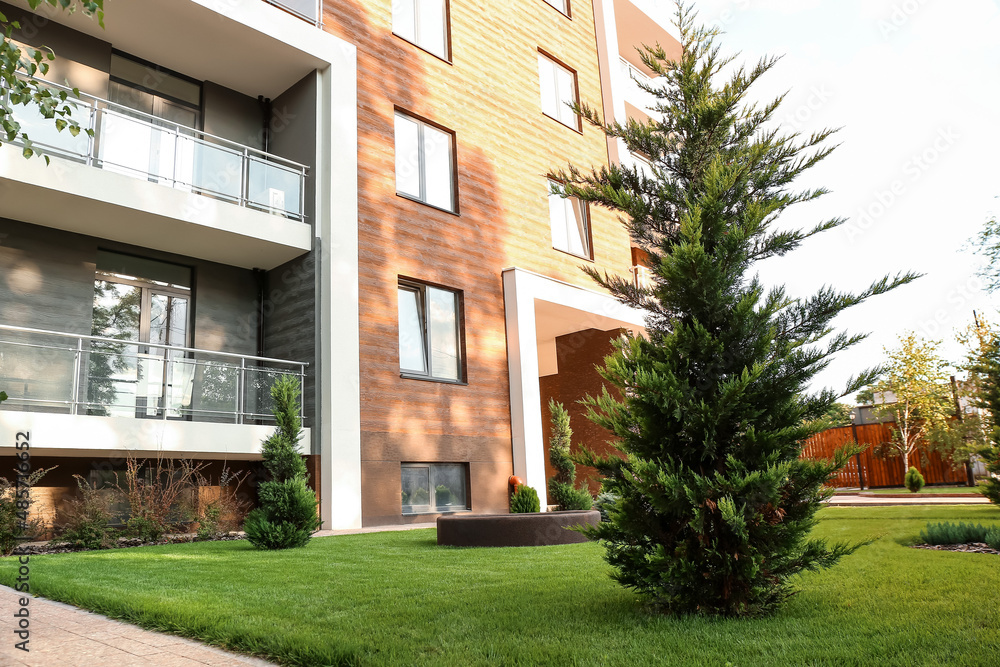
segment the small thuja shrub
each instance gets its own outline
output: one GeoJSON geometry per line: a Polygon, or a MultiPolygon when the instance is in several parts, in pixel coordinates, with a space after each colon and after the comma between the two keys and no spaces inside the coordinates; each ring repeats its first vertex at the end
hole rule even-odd
{"type": "Polygon", "coordinates": [[[26,484],[18,488],[16,481],[12,482],[0,476],[0,556],[8,556],[21,541],[34,538],[42,534],[44,527],[40,519],[31,514],[31,507],[35,502],[31,495],[30,491],[44,475],[54,468],[36,470],[27,475],[26,484]]]}
{"type": "Polygon", "coordinates": [[[305,463],[299,451],[299,441],[302,436],[299,409],[300,386],[296,377],[282,376],[273,383],[270,392],[275,404],[273,411],[277,422],[277,429],[262,445],[262,457],[270,478],[258,486],[259,506],[247,515],[244,526],[248,540],[258,549],[283,549],[304,546],[321,523],[317,516],[317,501],[315,493],[308,487],[305,463]]]}
{"type": "Polygon", "coordinates": [[[98,485],[88,483],[81,475],[74,475],[78,489],[77,495],[65,501],[58,511],[56,523],[56,537],[51,543],[68,543],[77,548],[84,549],[106,549],[115,546],[116,534],[110,523],[114,517],[112,509],[121,493],[117,488],[100,489],[98,485]]]}
{"type": "Polygon", "coordinates": [[[904,478],[904,486],[911,492],[919,492],[925,484],[925,480],[917,468],[911,466],[908,470],[904,478]]]}
{"type": "Polygon", "coordinates": [[[510,497],[510,513],[534,513],[540,511],[540,500],[536,490],[526,485],[519,485],[510,497]]]}
{"type": "Polygon", "coordinates": [[[980,524],[943,522],[945,523],[927,524],[926,528],[920,532],[920,538],[924,543],[933,545],[946,544],[982,543],[987,541],[987,534],[991,531],[1000,531],[1000,527],[996,526],[985,527],[980,524]]]}
{"type": "Polygon", "coordinates": [[[551,497],[558,505],[560,510],[590,510],[593,505],[593,498],[585,488],[575,488],[576,468],[570,453],[571,447],[572,431],[568,412],[561,403],[550,399],[549,406],[551,417],[551,434],[549,444],[549,456],[556,473],[549,481],[548,490],[551,497]]]}

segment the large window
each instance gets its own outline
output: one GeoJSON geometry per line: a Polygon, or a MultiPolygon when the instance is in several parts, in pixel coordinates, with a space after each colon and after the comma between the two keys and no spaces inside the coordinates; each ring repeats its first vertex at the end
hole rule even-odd
{"type": "Polygon", "coordinates": [[[576,76],[574,72],[539,51],[538,57],[541,97],[541,105],[543,113],[574,129],[579,129],[579,122],[578,118],[569,105],[574,104],[577,100],[576,76]]]}
{"type": "Polygon", "coordinates": [[[445,60],[449,59],[448,44],[448,0],[393,0],[392,5],[393,33],[431,53],[445,60]]]}
{"type": "Polygon", "coordinates": [[[462,380],[461,298],[459,292],[402,280],[398,287],[399,342],[400,372],[405,376],[426,379],[457,382],[462,380]]]}
{"type": "Polygon", "coordinates": [[[550,192],[548,198],[553,248],[588,259],[592,259],[591,250],[589,225],[586,205],[577,198],[565,196],[561,189],[561,184],[552,180],[548,181],[550,192]]]}
{"type": "Polygon", "coordinates": [[[105,416],[180,417],[189,414],[194,366],[185,360],[184,352],[168,348],[188,346],[190,339],[191,293],[191,272],[189,268],[158,261],[98,250],[93,307],[92,335],[121,342],[95,341],[91,344],[87,372],[88,413],[105,416]],[[151,343],[163,347],[154,347],[135,343],[151,343]]]}
{"type": "Polygon", "coordinates": [[[456,210],[454,191],[454,143],[452,134],[415,118],[396,112],[395,117],[395,155],[396,189],[398,194],[453,212],[456,210]]]}
{"type": "Polygon", "coordinates": [[[401,469],[401,487],[402,513],[407,514],[463,511],[469,509],[468,486],[468,467],[464,464],[442,463],[403,463],[401,469]]]}

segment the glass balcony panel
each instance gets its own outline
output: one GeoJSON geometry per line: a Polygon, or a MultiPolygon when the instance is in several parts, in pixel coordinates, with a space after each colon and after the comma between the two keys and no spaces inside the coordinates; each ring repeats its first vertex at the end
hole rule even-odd
{"type": "Polygon", "coordinates": [[[318,23],[319,19],[319,4],[318,0],[268,0],[270,3],[288,10],[294,14],[308,20],[313,23],[318,23]]]}
{"type": "Polygon", "coordinates": [[[302,213],[300,205],[301,199],[302,178],[300,173],[280,165],[253,157],[249,157],[248,205],[277,214],[286,213],[299,218],[302,213]]]}
{"type": "Polygon", "coordinates": [[[181,153],[185,156],[190,155],[189,169],[181,170],[186,180],[180,179],[189,184],[198,192],[213,195],[232,202],[240,202],[242,185],[243,155],[225,147],[209,143],[193,137],[183,137],[181,143],[181,153]]]}
{"type": "Polygon", "coordinates": [[[233,423],[236,419],[239,376],[239,366],[229,361],[211,358],[208,354],[196,354],[194,359],[183,361],[185,365],[190,364],[193,368],[190,383],[191,398],[189,404],[192,417],[195,421],[224,422],[233,423]]]}
{"type": "Polygon", "coordinates": [[[248,419],[273,421],[273,409],[275,405],[270,393],[270,389],[274,382],[287,373],[283,370],[256,366],[249,366],[245,369],[244,410],[248,419]]]}
{"type": "Polygon", "coordinates": [[[14,106],[14,119],[21,124],[21,129],[36,146],[44,151],[71,157],[86,158],[89,154],[89,136],[83,131],[91,126],[91,114],[93,110],[85,101],[68,101],[64,104],[59,104],[60,108],[67,105],[71,110],[71,118],[77,122],[82,130],[75,138],[66,128],[59,132],[55,125],[55,120],[45,118],[34,104],[14,106]]]}
{"type": "Polygon", "coordinates": [[[0,387],[8,394],[9,400],[0,405],[1,410],[24,410],[48,412],[70,412],[74,379],[76,344],[72,339],[55,340],[30,333],[1,331],[0,336],[0,387]]]}

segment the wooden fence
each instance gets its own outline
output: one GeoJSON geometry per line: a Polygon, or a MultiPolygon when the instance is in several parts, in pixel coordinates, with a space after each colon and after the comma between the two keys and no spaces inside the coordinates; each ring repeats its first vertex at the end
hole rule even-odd
{"type": "MultiPolygon", "coordinates": [[[[864,452],[853,458],[830,483],[837,487],[861,487],[870,488],[903,486],[904,470],[901,456],[882,458],[876,455],[873,450],[891,439],[894,422],[883,424],[875,424],[841,427],[826,430],[810,438],[805,442],[801,457],[812,459],[831,459],[834,451],[855,439],[866,448],[864,452]]],[[[966,473],[961,465],[953,468],[948,460],[944,459],[936,452],[926,452],[919,449],[910,456],[909,464],[919,469],[927,484],[952,484],[965,485],[966,473]]]]}

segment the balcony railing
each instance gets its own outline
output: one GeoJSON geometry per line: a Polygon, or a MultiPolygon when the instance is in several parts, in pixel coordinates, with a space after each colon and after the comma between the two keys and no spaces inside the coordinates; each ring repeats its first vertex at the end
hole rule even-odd
{"type": "Polygon", "coordinates": [[[270,387],[277,378],[288,374],[304,381],[306,363],[103,337],[80,335],[6,325],[0,325],[0,388],[10,396],[0,409],[80,415],[111,416],[243,424],[273,421],[270,387]]]}
{"type": "MultiPolygon", "coordinates": [[[[21,129],[41,152],[78,161],[107,170],[159,183],[170,187],[220,199],[246,207],[293,219],[303,219],[307,166],[95,97],[81,93],[78,99],[71,91],[66,104],[72,108],[72,117],[83,130],[92,130],[93,137],[82,131],[74,138],[68,130],[57,131],[53,120],[44,118],[34,105],[14,106],[14,117],[21,125],[21,129]]],[[[44,82],[44,86],[57,90],[70,91],[66,87],[44,82]]],[[[1,89],[5,102],[8,91],[1,89]]]]}
{"type": "Polygon", "coordinates": [[[264,0],[267,2],[317,26],[322,27],[322,0],[264,0]]]}

